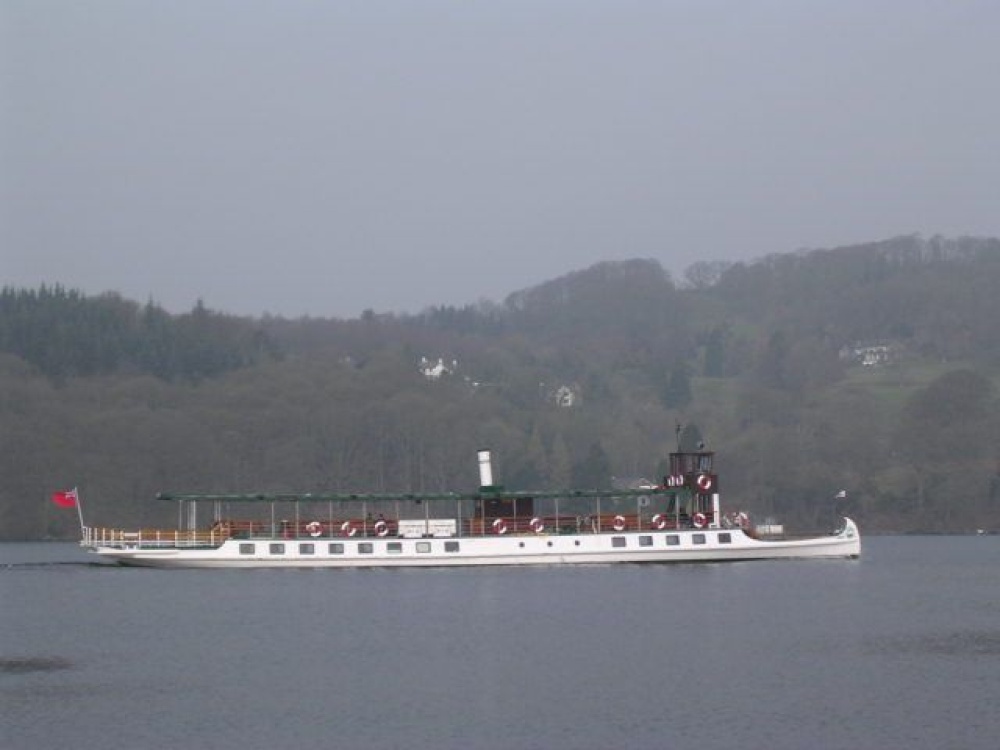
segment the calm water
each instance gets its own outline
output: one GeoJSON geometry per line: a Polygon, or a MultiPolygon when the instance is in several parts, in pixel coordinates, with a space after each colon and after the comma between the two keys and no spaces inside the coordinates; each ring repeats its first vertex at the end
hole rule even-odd
{"type": "Polygon", "coordinates": [[[205,748],[693,748],[990,748],[1000,747],[1000,537],[867,538],[861,561],[769,562],[707,565],[408,571],[157,571],[97,565],[71,544],[0,544],[0,747],[5,749],[166,747],[205,748]]]}

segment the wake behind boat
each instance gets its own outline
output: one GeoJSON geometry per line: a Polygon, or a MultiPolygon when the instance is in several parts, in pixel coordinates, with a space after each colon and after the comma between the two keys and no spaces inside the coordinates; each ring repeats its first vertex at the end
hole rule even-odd
{"type": "Polygon", "coordinates": [[[827,535],[807,538],[765,538],[750,528],[746,514],[722,513],[712,451],[671,453],[670,473],[661,484],[621,490],[571,490],[559,492],[513,492],[493,483],[489,451],[479,451],[481,489],[474,493],[386,494],[159,495],[160,500],[176,502],[182,522],[176,530],[135,530],[83,527],[82,547],[121,564],[160,567],[338,567],[342,568],[723,561],[789,558],[858,558],[861,538],[856,523],[845,517],[840,529],[827,535]],[[206,524],[199,525],[199,511],[211,513],[206,524]]]}

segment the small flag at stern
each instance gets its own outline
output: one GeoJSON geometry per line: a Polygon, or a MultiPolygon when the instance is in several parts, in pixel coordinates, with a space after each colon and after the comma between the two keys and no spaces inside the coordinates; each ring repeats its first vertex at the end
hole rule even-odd
{"type": "Polygon", "coordinates": [[[78,496],[77,489],[73,488],[72,490],[55,492],[52,496],[52,500],[57,506],[65,508],[72,508],[78,506],[78,496]]]}

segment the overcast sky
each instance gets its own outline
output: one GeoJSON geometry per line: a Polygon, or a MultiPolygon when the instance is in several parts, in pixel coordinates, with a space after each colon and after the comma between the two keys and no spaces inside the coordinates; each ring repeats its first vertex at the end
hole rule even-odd
{"type": "Polygon", "coordinates": [[[656,257],[676,276],[697,260],[741,260],[803,248],[832,247],[904,234],[1000,236],[1000,1],[896,0],[632,2],[628,0],[357,0],[0,0],[0,285],[29,286],[58,282],[93,294],[109,290],[183,312],[201,298],[208,307],[232,313],[353,317],[365,310],[417,312],[428,306],[491,300],[602,260],[656,257]]]}

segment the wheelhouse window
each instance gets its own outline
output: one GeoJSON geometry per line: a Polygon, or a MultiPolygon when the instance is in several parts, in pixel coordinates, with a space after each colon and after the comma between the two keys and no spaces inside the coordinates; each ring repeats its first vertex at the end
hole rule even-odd
{"type": "Polygon", "coordinates": [[[285,552],[285,543],[271,543],[269,546],[269,550],[270,554],[277,555],[283,555],[285,552]]]}
{"type": "Polygon", "coordinates": [[[241,543],[239,546],[239,553],[242,555],[251,555],[255,554],[255,543],[241,543]]]}

